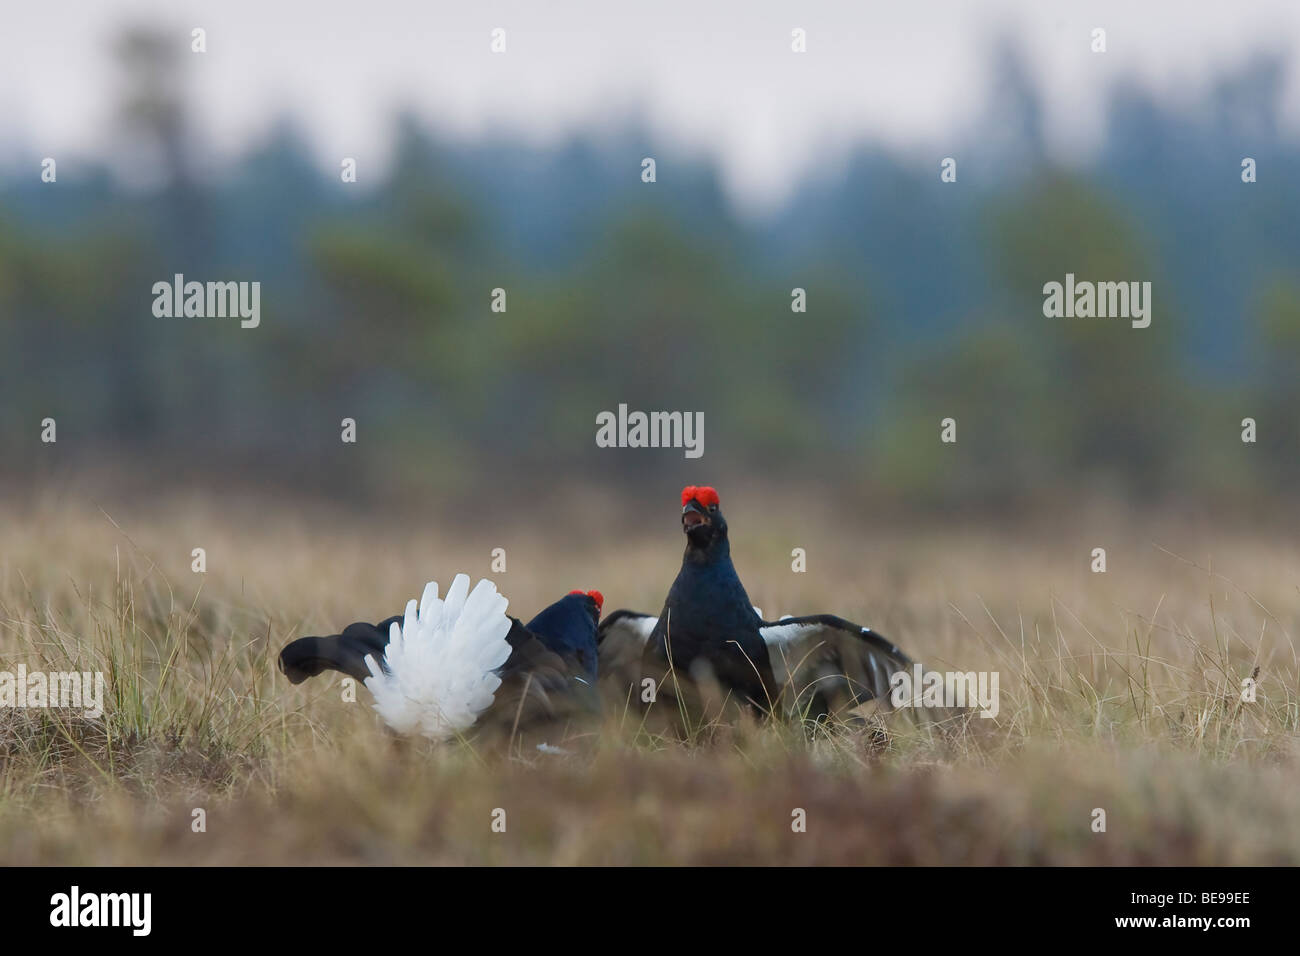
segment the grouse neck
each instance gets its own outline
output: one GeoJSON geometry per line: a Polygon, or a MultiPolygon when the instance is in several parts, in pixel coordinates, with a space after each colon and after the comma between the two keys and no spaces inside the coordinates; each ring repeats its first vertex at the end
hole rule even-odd
{"type": "Polygon", "coordinates": [[[725,536],[712,538],[706,546],[700,547],[689,541],[685,550],[683,560],[683,568],[692,565],[696,566],[722,564],[730,565],[731,561],[730,556],[729,538],[725,536]]]}
{"type": "Polygon", "coordinates": [[[670,600],[692,604],[700,602],[713,607],[733,604],[750,612],[751,604],[732,562],[727,539],[715,540],[705,549],[688,548],[670,595],[670,600]]]}

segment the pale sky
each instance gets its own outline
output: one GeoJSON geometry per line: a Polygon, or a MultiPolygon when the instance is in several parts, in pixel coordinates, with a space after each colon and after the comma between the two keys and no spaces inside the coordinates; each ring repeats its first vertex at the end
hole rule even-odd
{"type": "MultiPolygon", "coordinates": [[[[1025,57],[1046,95],[1046,124],[1052,148],[1065,157],[1085,155],[1098,130],[1104,96],[1116,78],[1135,77],[1163,100],[1190,103],[1219,70],[1260,49],[1294,54],[1300,35],[1300,0],[966,0],[858,0],[732,0],[439,2],[435,0],[45,0],[39,3],[0,0],[0,163],[9,173],[32,156],[101,155],[113,137],[114,74],[110,43],[119,24],[133,21],[172,29],[186,51],[193,26],[207,29],[208,53],[192,56],[190,89],[204,143],[218,163],[262,136],[275,117],[291,112],[307,132],[323,166],[336,171],[339,156],[356,156],[366,169],[382,169],[389,155],[392,110],[406,104],[446,136],[469,139],[503,131],[543,144],[628,116],[641,117],[663,144],[719,160],[728,189],[743,207],[761,209],[779,203],[803,176],[843,155],[850,144],[866,135],[937,158],[954,138],[975,128],[989,88],[991,48],[1000,30],[1019,37],[1025,57]],[[507,53],[495,56],[488,48],[494,26],[507,30],[507,53]],[[1091,30],[1106,28],[1108,53],[1089,51],[1091,30]],[[808,53],[791,53],[791,29],[806,29],[808,53]]],[[[1287,113],[1291,129],[1300,131],[1300,76],[1288,76],[1287,113]]]]}

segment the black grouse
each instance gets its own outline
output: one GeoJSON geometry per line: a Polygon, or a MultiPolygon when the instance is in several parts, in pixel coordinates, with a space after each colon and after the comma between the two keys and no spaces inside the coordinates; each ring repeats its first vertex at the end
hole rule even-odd
{"type": "Polygon", "coordinates": [[[443,739],[459,735],[496,713],[514,727],[594,706],[594,686],[597,674],[596,627],[604,597],[597,591],[573,591],[542,611],[526,625],[505,613],[508,602],[486,578],[470,591],[468,575],[459,574],[443,599],[439,599],[437,582],[429,582],[419,603],[410,600],[405,612],[376,624],[354,623],[335,636],[299,638],[286,646],[279,656],[279,667],[294,685],[327,670],[337,670],[365,683],[374,697],[374,707],[388,725],[399,732],[443,739]]]}
{"type": "Polygon", "coordinates": [[[681,523],[687,542],[681,567],[658,617],[625,610],[614,611],[599,626],[601,672],[637,673],[661,683],[671,666],[675,678],[708,677],[753,708],[768,713],[779,710],[815,718],[874,699],[888,701],[891,675],[912,667],[912,661],[892,643],[870,629],[832,615],[823,614],[766,621],[750,601],[732,563],[728,530],[715,489],[689,486],[682,491],[681,523]]]}

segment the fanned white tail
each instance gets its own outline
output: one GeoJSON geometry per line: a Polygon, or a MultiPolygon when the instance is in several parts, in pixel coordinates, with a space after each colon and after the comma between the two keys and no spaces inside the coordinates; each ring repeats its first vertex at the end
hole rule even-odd
{"type": "Polygon", "coordinates": [[[382,668],[372,656],[365,659],[372,676],[364,681],[374,697],[374,708],[389,726],[402,733],[419,734],[442,740],[469,729],[493,701],[501,680],[495,672],[509,657],[511,649],[506,637],[512,625],[505,612],[509,603],[489,580],[480,580],[471,593],[467,574],[457,574],[444,600],[438,598],[438,583],[427,583],[417,609],[415,600],[408,602],[403,623],[392,625],[382,668]]]}

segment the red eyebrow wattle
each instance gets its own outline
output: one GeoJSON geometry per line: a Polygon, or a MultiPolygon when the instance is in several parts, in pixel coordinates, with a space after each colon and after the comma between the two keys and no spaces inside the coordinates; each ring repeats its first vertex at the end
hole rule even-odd
{"type": "Polygon", "coordinates": [[[599,590],[589,590],[585,591],[578,589],[574,589],[567,593],[570,595],[583,595],[591,598],[595,603],[598,610],[602,609],[604,600],[603,595],[599,590]]]}
{"type": "Polygon", "coordinates": [[[706,507],[717,506],[720,502],[718,494],[712,486],[687,486],[682,490],[681,501],[683,508],[693,499],[706,507]]]}

